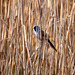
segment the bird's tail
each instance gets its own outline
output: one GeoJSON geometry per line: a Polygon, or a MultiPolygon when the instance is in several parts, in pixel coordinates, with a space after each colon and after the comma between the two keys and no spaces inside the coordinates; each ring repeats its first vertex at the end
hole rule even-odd
{"type": "Polygon", "coordinates": [[[48,38],[48,42],[52,48],[56,51],[58,51],[56,49],[50,41],[48,38]]]}

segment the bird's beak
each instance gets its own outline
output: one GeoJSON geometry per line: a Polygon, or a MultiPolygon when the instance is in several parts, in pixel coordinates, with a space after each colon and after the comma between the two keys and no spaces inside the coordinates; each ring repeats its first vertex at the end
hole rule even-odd
{"type": "Polygon", "coordinates": [[[34,27],[31,28],[34,29],[34,27]]]}

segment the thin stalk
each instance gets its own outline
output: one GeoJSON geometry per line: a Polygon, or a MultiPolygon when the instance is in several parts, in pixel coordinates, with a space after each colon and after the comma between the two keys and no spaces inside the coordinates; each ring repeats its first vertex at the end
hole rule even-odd
{"type": "Polygon", "coordinates": [[[16,75],[18,75],[18,64],[17,66],[18,60],[18,32],[19,20],[19,0],[16,2],[18,2],[17,5],[17,41],[16,45],[17,43],[16,54],[16,75]]]}

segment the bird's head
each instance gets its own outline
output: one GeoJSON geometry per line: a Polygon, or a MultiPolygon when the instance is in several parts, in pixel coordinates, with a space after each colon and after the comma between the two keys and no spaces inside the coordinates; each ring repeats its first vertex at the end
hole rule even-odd
{"type": "Polygon", "coordinates": [[[33,27],[32,28],[35,33],[38,33],[40,31],[40,27],[36,25],[33,27]]]}
{"type": "Polygon", "coordinates": [[[40,38],[40,27],[36,25],[32,27],[34,34],[38,37],[36,38],[40,38]]]}

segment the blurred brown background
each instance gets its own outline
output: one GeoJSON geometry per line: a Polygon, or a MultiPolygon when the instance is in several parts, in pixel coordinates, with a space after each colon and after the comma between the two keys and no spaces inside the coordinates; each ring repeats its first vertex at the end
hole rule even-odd
{"type": "Polygon", "coordinates": [[[75,53],[75,0],[0,0],[0,75],[39,75],[74,75],[75,73],[75,57],[74,59],[75,53]],[[50,39],[54,46],[56,47],[57,51],[56,53],[50,46],[49,48],[46,42],[44,42],[44,44],[42,44],[40,42],[33,33],[32,28],[35,25],[37,25],[41,27],[50,37],[50,39]]]}

